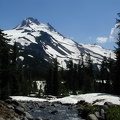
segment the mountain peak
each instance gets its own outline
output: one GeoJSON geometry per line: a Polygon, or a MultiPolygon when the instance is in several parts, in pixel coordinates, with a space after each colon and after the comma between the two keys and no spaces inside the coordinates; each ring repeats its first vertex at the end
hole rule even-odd
{"type": "Polygon", "coordinates": [[[38,20],[31,17],[29,17],[27,18],[21,22],[21,24],[16,27],[17,29],[25,26],[26,27],[28,27],[33,24],[39,25],[40,24],[38,20]]]}
{"type": "Polygon", "coordinates": [[[25,19],[26,23],[30,23],[28,24],[33,23],[34,23],[38,25],[40,24],[38,20],[31,17],[27,17],[29,18],[25,19]]]}

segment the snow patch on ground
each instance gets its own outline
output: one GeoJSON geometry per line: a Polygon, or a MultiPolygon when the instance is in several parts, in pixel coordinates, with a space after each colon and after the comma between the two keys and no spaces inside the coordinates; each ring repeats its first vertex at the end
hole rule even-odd
{"type": "Polygon", "coordinates": [[[78,101],[83,100],[84,100],[89,103],[93,103],[98,105],[102,105],[106,102],[112,102],[114,104],[120,105],[120,98],[117,96],[109,94],[103,93],[91,93],[87,94],[75,95],[66,96],[68,97],[58,98],[57,100],[57,98],[53,100],[49,100],[40,98],[27,97],[21,96],[11,96],[11,98],[16,100],[31,101],[38,101],[43,102],[41,101],[56,102],[60,102],[64,104],[76,104],[78,101]]]}

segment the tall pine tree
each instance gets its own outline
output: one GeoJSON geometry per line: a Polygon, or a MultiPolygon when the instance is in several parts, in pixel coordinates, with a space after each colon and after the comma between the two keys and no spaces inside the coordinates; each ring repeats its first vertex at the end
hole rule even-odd
{"type": "Polygon", "coordinates": [[[8,44],[7,45],[8,39],[5,38],[5,34],[1,31],[3,30],[0,30],[0,98],[3,99],[7,98],[11,93],[10,84],[11,75],[10,74],[10,53],[9,55],[10,51],[8,44]]]}
{"type": "MultiPolygon", "coordinates": [[[[117,47],[115,51],[116,55],[116,59],[115,72],[115,78],[113,82],[114,93],[119,95],[120,93],[120,31],[118,33],[118,38],[116,43],[117,45],[117,47]]],[[[117,18],[116,23],[119,25],[117,26],[120,30],[120,25],[118,24],[120,24],[120,20],[118,19],[117,18]]]]}
{"type": "Polygon", "coordinates": [[[11,95],[19,95],[20,93],[20,87],[19,83],[20,85],[19,80],[19,76],[17,62],[17,56],[18,54],[16,42],[15,41],[13,48],[12,56],[11,61],[12,59],[11,70],[11,74],[12,78],[11,83],[11,95]]]}

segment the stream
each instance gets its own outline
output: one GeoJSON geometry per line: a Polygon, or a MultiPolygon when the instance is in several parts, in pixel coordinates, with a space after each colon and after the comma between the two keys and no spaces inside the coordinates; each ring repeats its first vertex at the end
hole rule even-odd
{"type": "Polygon", "coordinates": [[[25,102],[23,103],[26,108],[29,114],[30,113],[36,120],[39,116],[39,119],[37,120],[40,120],[41,117],[41,120],[83,120],[82,117],[81,119],[79,115],[78,117],[78,113],[76,105],[64,104],[62,104],[58,102],[36,102],[28,101],[30,102],[25,102]]]}

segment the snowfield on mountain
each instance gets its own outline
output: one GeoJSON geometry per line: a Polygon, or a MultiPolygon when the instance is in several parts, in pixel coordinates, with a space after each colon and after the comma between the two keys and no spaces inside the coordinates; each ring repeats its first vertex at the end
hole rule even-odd
{"type": "Polygon", "coordinates": [[[31,57],[33,61],[36,59],[35,55],[39,56],[44,59],[44,61],[50,62],[54,59],[52,58],[57,58],[58,61],[61,67],[66,68],[66,62],[72,59],[74,63],[79,63],[82,55],[83,55],[84,60],[86,58],[87,54],[90,54],[92,59],[93,63],[98,64],[100,64],[104,57],[115,59],[115,55],[113,51],[105,49],[98,45],[94,44],[88,44],[78,43],[66,37],[61,34],[48,23],[47,24],[39,23],[38,19],[28,18],[24,20],[23,19],[22,23],[13,29],[4,31],[5,34],[7,34],[7,38],[11,39],[9,43],[9,44],[13,45],[15,41],[21,50],[19,52],[21,53],[21,57],[20,55],[19,58],[22,62],[23,61],[27,58],[23,55],[23,53],[25,50],[32,51],[25,54],[27,54],[27,57],[31,57]]]}

